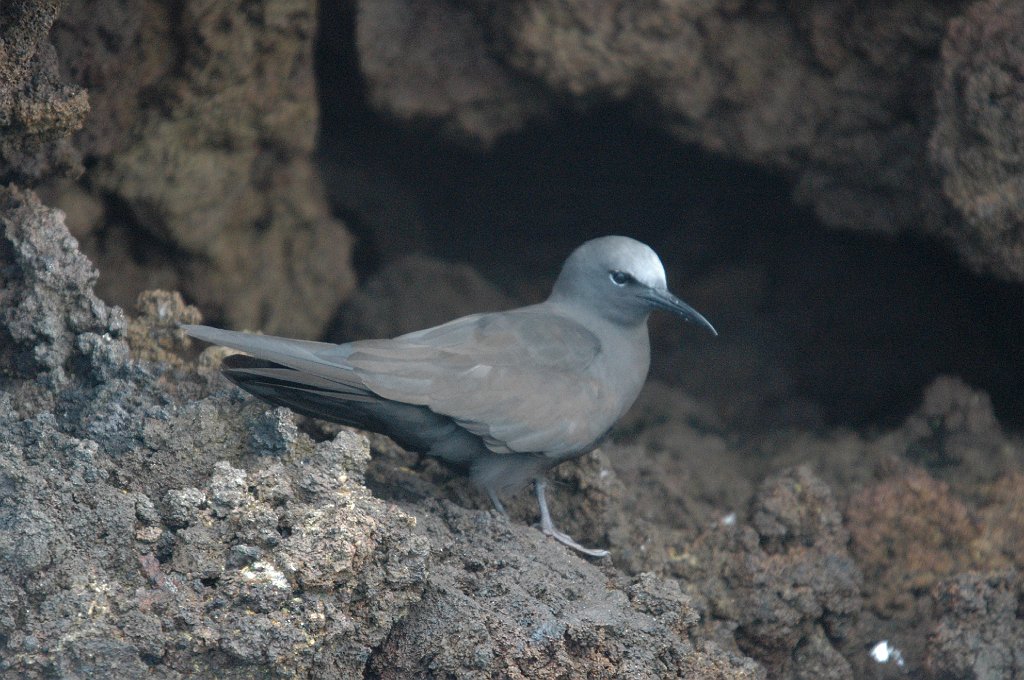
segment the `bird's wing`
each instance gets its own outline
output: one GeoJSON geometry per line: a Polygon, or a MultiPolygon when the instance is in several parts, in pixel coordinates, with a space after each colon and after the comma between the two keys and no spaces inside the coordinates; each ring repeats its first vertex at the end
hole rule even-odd
{"type": "Polygon", "coordinates": [[[537,307],[502,313],[470,316],[443,325],[390,340],[358,341],[344,347],[345,359],[368,389],[387,399],[426,406],[481,437],[489,449],[497,453],[540,452],[555,456],[575,452],[597,439],[608,427],[594,411],[605,398],[600,381],[586,370],[602,351],[599,339],[579,323],[537,307]]]}

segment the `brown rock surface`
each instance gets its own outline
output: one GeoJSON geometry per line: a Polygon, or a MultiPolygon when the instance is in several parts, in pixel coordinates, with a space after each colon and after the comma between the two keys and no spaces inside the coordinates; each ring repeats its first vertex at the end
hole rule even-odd
{"type": "Polygon", "coordinates": [[[943,226],[943,232],[971,265],[1017,281],[1024,280],[1024,147],[1024,6],[1013,0],[989,0],[973,3],[963,15],[951,21],[942,48],[941,82],[936,93],[937,120],[930,141],[929,154],[942,179],[942,190],[958,217],[943,226]]]}
{"type": "Polygon", "coordinates": [[[938,584],[933,591],[938,620],[929,637],[925,667],[932,678],[1013,678],[1024,672],[1024,626],[1020,614],[1020,603],[1024,593],[1024,580],[1016,570],[963,574],[938,584]]]}
{"type": "Polygon", "coordinates": [[[371,102],[400,118],[415,121],[436,120],[451,134],[488,145],[505,133],[519,128],[531,117],[542,114],[546,108],[543,90],[511,74],[491,54],[484,28],[476,19],[471,9],[442,1],[397,0],[393,2],[359,2],[356,24],[356,39],[360,52],[360,65],[369,82],[371,102]]]}
{"type": "MultiPolygon", "coordinates": [[[[728,0],[700,3],[604,3],[597,9],[585,2],[537,1],[512,5],[481,0],[470,4],[476,23],[491,36],[490,62],[500,65],[499,74],[479,84],[494,98],[506,79],[541,81],[553,97],[570,97],[582,103],[610,100],[649,100],[642,112],[685,140],[698,142],[706,148],[796,171],[800,177],[799,193],[829,224],[888,231],[909,227],[920,213],[917,195],[927,188],[928,172],[924,162],[931,93],[919,75],[934,67],[946,20],[954,13],[955,6],[916,1],[861,4],[839,1],[787,8],[766,5],[748,6],[728,0]]],[[[365,70],[377,103],[406,114],[452,119],[453,103],[440,112],[428,89],[398,94],[389,84],[411,60],[423,61],[413,49],[395,57],[395,40],[361,40],[359,46],[363,62],[389,66],[365,70]]],[[[365,33],[382,34],[403,16],[412,24],[410,5],[397,2],[360,4],[360,29],[365,33]]],[[[432,42],[434,68],[451,54],[462,21],[423,32],[432,42]]],[[[441,13],[449,4],[436,0],[426,4],[441,13]]],[[[498,127],[479,136],[487,138],[504,131],[498,127]]],[[[450,89],[457,85],[456,69],[448,79],[450,89]]]]}
{"type": "Polygon", "coordinates": [[[766,665],[773,677],[853,677],[849,665],[835,646],[847,636],[860,611],[861,574],[847,547],[848,537],[830,490],[805,467],[798,467],[767,479],[756,494],[749,512],[749,523],[735,519],[717,523],[696,538],[671,568],[686,586],[686,591],[707,600],[708,615],[703,624],[709,628],[730,621],[740,648],[766,665]]]}
{"type": "Polygon", "coordinates": [[[964,503],[951,494],[948,485],[935,480],[919,469],[911,469],[906,474],[890,478],[864,489],[852,498],[847,512],[851,536],[851,548],[865,571],[865,578],[875,586],[871,604],[879,614],[889,617],[898,616],[913,618],[918,599],[942,578],[964,571],[998,565],[1000,559],[980,543],[980,529],[964,503]]]}
{"type": "MultiPolygon", "coordinates": [[[[262,329],[306,337],[318,336],[355,283],[350,264],[351,239],[342,225],[331,217],[311,161],[318,124],[312,52],[316,5],[304,0],[269,0],[255,4],[234,2],[211,8],[199,2],[173,7],[158,2],[122,3],[110,0],[96,3],[70,3],[56,23],[53,36],[63,65],[89,92],[96,113],[78,139],[91,167],[82,184],[87,196],[100,197],[103,207],[72,215],[72,224],[82,223],[83,246],[104,273],[97,287],[102,297],[128,307],[142,290],[152,288],[179,289],[214,317],[233,327],[262,329]]],[[[87,208],[79,195],[81,187],[63,185],[52,188],[53,201],[70,209],[87,208]]]]}
{"type": "Polygon", "coordinates": [[[577,559],[534,530],[485,513],[468,511],[446,503],[430,503],[424,526],[436,551],[428,587],[421,601],[394,630],[371,660],[370,669],[381,678],[427,677],[508,678],[615,677],[646,678],[693,677],[720,678],[763,678],[763,670],[751,660],[689,634],[698,617],[689,598],[674,584],[649,574],[635,579],[613,579],[595,566],[577,559]]]}
{"type": "Polygon", "coordinates": [[[198,309],[185,303],[179,293],[155,290],[141,292],[135,306],[136,316],[128,322],[127,339],[132,351],[133,358],[151,362],[156,361],[172,364],[181,364],[181,354],[192,345],[186,333],[180,328],[179,324],[201,324],[202,317],[198,309]]]}
{"type": "Polygon", "coordinates": [[[29,0],[22,2],[4,3],[0,8],[0,186],[9,182],[36,183],[56,173],[76,174],[81,172],[80,156],[70,144],[69,135],[82,126],[90,107],[86,92],[61,78],[55,52],[48,36],[50,30],[64,3],[60,0],[29,0]]]}
{"type": "Polygon", "coordinates": [[[979,509],[979,518],[983,531],[983,541],[997,551],[1017,569],[1024,572],[1024,474],[1018,471],[1002,476],[988,489],[979,509]]]}

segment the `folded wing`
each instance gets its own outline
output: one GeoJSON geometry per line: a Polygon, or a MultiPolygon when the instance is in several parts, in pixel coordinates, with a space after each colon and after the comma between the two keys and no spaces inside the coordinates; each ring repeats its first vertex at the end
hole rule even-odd
{"type": "MultiPolygon", "coordinates": [[[[307,392],[291,402],[315,401],[317,416],[346,423],[345,409],[367,410],[355,404],[376,398],[424,407],[449,419],[481,438],[488,449],[496,453],[541,452],[556,457],[578,452],[600,437],[607,426],[599,415],[604,398],[600,382],[587,371],[602,350],[598,338],[580,324],[542,308],[530,307],[511,312],[470,316],[391,340],[368,340],[339,345],[234,332],[198,326],[185,327],[190,336],[236,349],[281,366],[246,365],[249,377],[260,378],[265,371],[267,380],[257,381],[264,392],[278,387],[307,392]],[[330,418],[333,402],[339,412],[330,418]]],[[[273,403],[289,403],[255,390],[250,390],[273,403]]]]}
{"type": "Polygon", "coordinates": [[[497,453],[518,452],[542,452],[556,457],[579,451],[597,439],[606,428],[593,413],[603,398],[601,383],[587,371],[602,349],[595,335],[570,319],[530,307],[509,313],[469,317],[392,340],[355,342],[345,359],[372,392],[389,399],[426,406],[436,413],[447,415],[463,427],[481,437],[489,449],[497,453]]]}

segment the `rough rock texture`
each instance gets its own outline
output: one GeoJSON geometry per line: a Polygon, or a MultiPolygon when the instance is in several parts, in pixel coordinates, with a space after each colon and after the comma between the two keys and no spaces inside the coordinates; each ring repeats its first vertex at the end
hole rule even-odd
{"type": "Polygon", "coordinates": [[[181,354],[191,346],[191,340],[178,324],[197,324],[202,322],[202,315],[196,307],[185,304],[180,293],[155,290],[141,292],[135,306],[136,316],[128,322],[127,339],[132,351],[132,358],[148,361],[155,361],[178,365],[183,364],[181,354]]]}
{"type": "MultiPolygon", "coordinates": [[[[956,4],[919,2],[857,4],[843,0],[783,7],[720,0],[712,2],[603,3],[536,1],[511,5],[481,0],[468,4],[489,40],[489,63],[499,63],[504,78],[541,81],[552,95],[583,103],[613,100],[645,101],[641,115],[657,120],[684,140],[759,162],[796,170],[801,175],[799,192],[832,224],[889,231],[909,226],[918,214],[917,197],[928,178],[925,164],[926,116],[931,107],[931,91],[922,75],[934,67],[946,20],[955,13],[956,4]]],[[[420,38],[431,40],[433,66],[423,66],[423,50],[404,50],[396,56],[396,41],[359,40],[361,63],[388,64],[388,70],[363,68],[376,101],[392,110],[442,118],[453,117],[454,104],[439,114],[428,89],[398,93],[389,85],[396,74],[414,64],[433,69],[453,52],[445,46],[466,29],[437,27],[420,38]]],[[[408,2],[360,3],[360,35],[386,31],[396,15],[410,15],[408,2]]],[[[450,2],[435,0],[427,4],[433,12],[453,11],[450,2]]],[[[492,97],[504,89],[494,77],[484,83],[492,97]]],[[[460,89],[454,77],[449,88],[460,89]]]]}
{"type": "Polygon", "coordinates": [[[713,643],[693,644],[688,633],[700,618],[686,595],[674,584],[648,574],[635,579],[612,579],[595,566],[570,555],[538,532],[521,525],[510,526],[505,519],[438,503],[425,524],[433,546],[444,546],[432,563],[430,581],[421,601],[393,631],[371,661],[371,669],[381,678],[429,677],[512,678],[611,677],[648,678],[688,677],[725,678],[764,678],[761,667],[738,654],[726,652],[713,643]],[[519,543],[520,552],[508,552],[509,542],[519,543]]]}
{"type": "Polygon", "coordinates": [[[1016,471],[1002,477],[989,487],[979,510],[979,520],[984,533],[983,541],[991,545],[992,549],[999,551],[1018,571],[1024,571],[1024,474],[1016,471]]]}
{"type": "Polygon", "coordinates": [[[547,106],[543,89],[509,72],[503,64],[492,56],[485,26],[481,25],[471,8],[442,1],[397,0],[393,2],[359,2],[356,24],[356,39],[360,55],[360,65],[369,82],[372,102],[396,116],[413,121],[438,121],[447,133],[489,145],[504,133],[518,129],[527,120],[544,112],[547,106]]]}
{"type": "Polygon", "coordinates": [[[719,522],[696,539],[672,569],[687,585],[687,590],[707,599],[711,618],[733,622],[739,647],[767,665],[774,677],[852,678],[849,666],[834,645],[846,637],[860,609],[861,574],[847,548],[848,537],[830,490],[805,467],[799,467],[766,480],[756,494],[749,512],[749,523],[735,521],[719,522]]]}
{"type": "Polygon", "coordinates": [[[707,608],[707,636],[722,632],[780,677],[837,672],[855,677],[896,677],[922,667],[934,618],[933,585],[970,568],[988,571],[1018,565],[1024,526],[1020,501],[1024,443],[1003,433],[993,417],[988,397],[953,378],[940,378],[925,392],[920,408],[898,427],[869,436],[839,429],[824,436],[805,432],[770,432],[753,438],[730,435],[707,410],[662,385],[650,385],[602,453],[613,472],[605,481],[604,522],[616,565],[632,574],[647,570],[676,576],[702,609],[707,608]],[[878,663],[864,651],[887,639],[900,653],[903,665],[878,663]],[[838,636],[815,615],[832,607],[842,633],[838,636]],[[758,488],[755,480],[774,474],[758,488]],[[836,510],[844,510],[838,525],[836,510]]]}
{"type": "Polygon", "coordinates": [[[1019,469],[1022,462],[1019,440],[1008,438],[997,421],[988,395],[973,389],[961,380],[950,377],[940,377],[926,390],[920,408],[907,419],[904,431],[906,438],[904,453],[909,460],[925,466],[934,474],[953,484],[971,484],[991,481],[1007,472],[1019,469]]]}
{"type": "Polygon", "coordinates": [[[605,102],[626,102],[639,118],[711,151],[784,170],[796,177],[796,199],[811,205],[827,225],[887,232],[918,230],[941,234],[975,267],[1017,281],[1024,280],[1024,239],[1021,235],[1022,66],[1023,11],[1015,0],[992,0],[977,3],[916,0],[889,2],[742,3],[731,0],[644,3],[541,0],[519,3],[390,0],[358,3],[359,60],[375,105],[405,119],[429,119],[486,143],[544,112],[556,101],[581,109],[605,102]],[[500,104],[506,115],[481,115],[500,104]]]}
{"type": "Polygon", "coordinates": [[[603,449],[613,461],[616,474],[627,488],[641,488],[665,502],[657,504],[646,503],[643,498],[635,498],[639,506],[626,511],[633,517],[640,516],[658,525],[671,526],[693,535],[732,512],[742,512],[754,491],[751,475],[736,473],[750,467],[739,449],[730,445],[720,418],[706,407],[685,394],[650,380],[634,406],[620,422],[613,436],[616,450],[606,445],[603,449]]]}
{"type": "Polygon", "coordinates": [[[127,347],[121,339],[127,322],[121,309],[109,307],[94,295],[92,289],[99,274],[91,262],[78,251],[77,243],[64,228],[60,211],[44,207],[33,193],[12,188],[0,189],[0,224],[3,228],[0,251],[3,261],[0,271],[0,356],[3,360],[4,369],[0,376],[6,387],[16,389],[31,382],[56,390],[66,382],[69,373],[81,368],[83,362],[101,378],[127,358],[127,347]]]}
{"type": "Polygon", "coordinates": [[[53,36],[63,66],[79,84],[87,87],[96,112],[78,139],[91,169],[81,185],[60,184],[50,188],[53,202],[67,210],[86,250],[105,274],[97,286],[103,298],[128,306],[144,288],[180,289],[212,316],[230,325],[305,336],[318,336],[355,283],[349,263],[351,240],[343,226],[331,217],[311,160],[318,124],[311,46],[315,29],[315,4],[307,0],[273,0],[223,3],[213,8],[202,2],[180,3],[71,2],[56,23],[53,36]]]}
{"type": "MultiPolygon", "coordinates": [[[[6,190],[0,194],[3,356],[4,391],[0,400],[0,420],[5,435],[0,454],[0,593],[6,614],[0,620],[0,672],[11,677],[75,677],[101,673],[133,678],[154,673],[161,677],[248,677],[272,667],[281,675],[308,675],[315,667],[330,677],[358,675],[370,652],[424,587],[427,546],[410,516],[371,496],[359,480],[368,457],[365,440],[348,433],[318,444],[298,432],[289,413],[248,406],[234,391],[216,390],[194,373],[170,373],[166,365],[130,360],[123,313],[100,302],[91,291],[97,274],[65,229],[60,212],[42,207],[32,194],[6,190]]],[[[133,322],[130,335],[159,347],[160,332],[138,329],[144,324],[162,328],[193,315],[165,295],[163,315],[153,312],[161,295],[144,298],[148,314],[133,322]]]]}
{"type": "Polygon", "coordinates": [[[1021,617],[1020,604],[1024,594],[1024,581],[1018,571],[975,573],[961,575],[937,585],[933,593],[938,621],[929,637],[925,667],[932,677],[977,680],[985,678],[1018,678],[1024,670],[1024,624],[1021,617]]]}
{"type": "Polygon", "coordinates": [[[851,547],[861,563],[871,565],[865,576],[875,587],[871,605],[879,614],[889,617],[914,611],[918,598],[939,580],[950,575],[984,566],[992,557],[980,542],[980,530],[965,504],[950,493],[948,485],[935,480],[922,470],[912,469],[906,475],[895,476],[865,488],[851,499],[847,515],[851,526],[851,547]]]}
{"type": "Polygon", "coordinates": [[[65,82],[59,73],[56,54],[47,34],[64,4],[63,0],[29,0],[21,2],[8,2],[0,6],[0,186],[9,182],[33,183],[57,173],[76,174],[81,171],[80,158],[69,142],[70,134],[81,127],[89,110],[89,101],[85,92],[75,85],[65,82]]]}
{"type": "Polygon", "coordinates": [[[943,191],[960,218],[945,225],[944,232],[972,265],[1019,281],[1024,279],[1024,6],[1013,0],[989,0],[974,3],[963,16],[951,21],[942,49],[942,79],[936,95],[937,119],[929,147],[930,157],[941,174],[943,191]]]}
{"type": "MultiPolygon", "coordinates": [[[[702,453],[693,434],[672,440],[662,432],[662,446],[604,446],[600,452],[557,468],[550,502],[553,514],[566,529],[585,544],[610,546],[615,569],[631,578],[649,578],[661,588],[680,589],[685,607],[672,606],[696,648],[749,655],[762,664],[771,677],[851,677],[850,666],[839,651],[844,642],[859,648],[861,637],[848,641],[862,606],[860,572],[847,547],[848,537],[830,490],[804,466],[788,470],[762,483],[754,501],[735,491],[745,510],[695,526],[694,519],[676,521],[689,507],[701,512],[702,490],[685,487],[686,475],[670,467],[663,469],[664,487],[644,480],[634,485],[631,469],[644,466],[655,474],[666,461],[665,447],[681,446],[674,455],[698,456],[702,453]]],[[[502,551],[490,536],[466,536],[468,517],[444,544],[455,543],[457,554],[485,545],[473,560],[484,559],[483,575],[460,575],[457,612],[415,622],[415,637],[401,640],[402,647],[385,647],[403,656],[416,653],[423,663],[443,657],[437,668],[462,674],[475,669],[466,649],[452,659],[447,645],[429,641],[451,637],[443,631],[458,624],[462,637],[471,635],[471,624],[450,622],[462,615],[478,621],[482,615],[472,613],[480,598],[500,598],[483,608],[487,644],[503,648],[526,633],[507,629],[506,612],[565,607],[558,599],[563,586],[545,587],[541,603],[531,602],[519,591],[527,586],[517,574],[520,562],[504,563],[493,556],[502,551]],[[507,583],[478,585],[485,575],[508,568],[518,581],[511,594],[507,583]]],[[[375,455],[366,479],[377,495],[419,505],[426,499],[447,496],[463,506],[486,507],[486,500],[430,461],[417,466],[414,457],[385,442],[374,442],[375,455]]],[[[536,519],[536,503],[524,492],[507,503],[514,531],[536,519]]],[[[531,560],[548,562],[546,543],[528,549],[531,560]]],[[[504,521],[476,520],[490,532],[507,530],[504,521]]],[[[537,670],[530,664],[512,671],[528,676],[537,670]]],[[[573,589],[572,599],[586,598],[586,590],[573,589]]],[[[493,669],[488,658],[475,672],[493,669]]],[[[545,585],[558,582],[558,576],[544,576],[545,585]]],[[[455,596],[446,589],[444,601],[455,596]]],[[[442,612],[457,605],[445,604],[442,612]]]]}

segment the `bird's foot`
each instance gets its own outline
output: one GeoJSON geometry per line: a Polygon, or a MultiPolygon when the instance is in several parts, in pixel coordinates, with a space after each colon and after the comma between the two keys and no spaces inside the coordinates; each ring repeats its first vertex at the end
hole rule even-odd
{"type": "Polygon", "coordinates": [[[499,514],[507,519],[508,518],[508,514],[503,504],[497,495],[492,489],[488,488],[486,491],[491,501],[494,508],[499,514]]]}
{"type": "Polygon", "coordinates": [[[553,527],[541,527],[542,532],[546,535],[571,548],[587,556],[598,558],[605,557],[610,554],[608,550],[586,548],[578,543],[568,535],[556,529],[553,527]]]}
{"type": "Polygon", "coordinates": [[[535,479],[535,489],[541,515],[540,529],[544,534],[577,551],[588,556],[598,558],[610,555],[607,550],[586,548],[578,543],[568,535],[556,529],[553,524],[547,504],[545,492],[546,482],[541,476],[535,479]]]}

